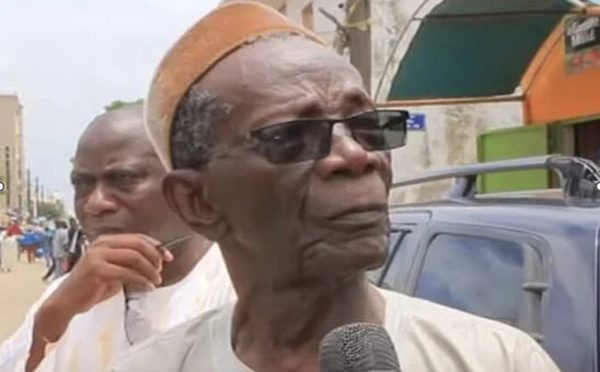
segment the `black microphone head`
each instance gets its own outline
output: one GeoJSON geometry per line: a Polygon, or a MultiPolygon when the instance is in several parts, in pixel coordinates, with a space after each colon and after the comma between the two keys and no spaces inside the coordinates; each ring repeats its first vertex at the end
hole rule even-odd
{"type": "Polygon", "coordinates": [[[382,326],[366,323],[357,323],[339,327],[327,334],[320,344],[320,372],[401,372],[395,348],[387,332],[382,326]]]}

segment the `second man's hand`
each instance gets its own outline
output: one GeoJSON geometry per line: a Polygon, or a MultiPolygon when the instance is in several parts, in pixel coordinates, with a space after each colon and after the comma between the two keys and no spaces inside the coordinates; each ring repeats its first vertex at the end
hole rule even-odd
{"type": "Polygon", "coordinates": [[[99,303],[117,294],[124,286],[144,290],[151,290],[162,283],[161,273],[164,262],[170,262],[173,258],[172,253],[156,247],[161,243],[143,234],[119,234],[101,236],[95,240],[67,278],[41,306],[36,315],[30,357],[27,363],[27,371],[34,371],[43,358],[46,345],[50,342],[57,342],[64,333],[73,317],[90,309],[99,303]]]}

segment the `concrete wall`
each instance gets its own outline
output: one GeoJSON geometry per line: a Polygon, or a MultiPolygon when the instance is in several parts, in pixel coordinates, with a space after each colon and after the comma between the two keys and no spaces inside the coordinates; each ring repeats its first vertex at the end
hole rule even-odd
{"type": "Polygon", "coordinates": [[[26,194],[25,196],[26,182],[25,159],[23,143],[22,108],[16,95],[0,95],[0,151],[2,154],[0,157],[1,162],[0,169],[5,185],[5,190],[0,193],[0,213],[4,212],[6,208],[7,193],[10,193],[10,203],[9,208],[23,208],[25,204],[26,194]],[[9,145],[9,155],[10,181],[8,185],[5,179],[6,175],[6,169],[5,147],[9,145]]]}
{"type": "MultiPolygon", "coordinates": [[[[416,106],[407,108],[412,112],[425,114],[426,119],[425,130],[421,131],[409,131],[406,147],[392,151],[392,163],[394,175],[394,181],[415,176],[431,168],[437,168],[455,165],[472,163],[477,161],[477,138],[480,132],[522,125],[522,102],[511,102],[416,106]]],[[[447,195],[452,180],[417,185],[393,190],[390,196],[390,203],[397,204],[433,200],[447,195]]]]}

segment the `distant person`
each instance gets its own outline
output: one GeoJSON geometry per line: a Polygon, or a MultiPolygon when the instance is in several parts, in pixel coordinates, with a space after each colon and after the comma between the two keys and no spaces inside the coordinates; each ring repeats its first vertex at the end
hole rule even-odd
{"type": "MultiPolygon", "coordinates": [[[[19,244],[17,238],[20,234],[13,234],[9,236],[7,232],[4,239],[0,239],[0,272],[11,272],[15,270],[18,261],[19,249],[19,244]]],[[[13,233],[15,230],[13,227],[13,233]]]]}
{"type": "Polygon", "coordinates": [[[51,268],[53,261],[51,251],[52,253],[52,246],[53,232],[48,226],[44,226],[44,239],[41,247],[42,249],[42,254],[46,264],[46,268],[51,268]]]}
{"type": "Polygon", "coordinates": [[[25,233],[19,238],[19,242],[25,252],[26,252],[28,264],[32,264],[36,262],[37,250],[43,245],[44,239],[44,234],[43,229],[36,225],[33,225],[26,228],[25,233]]]}
{"type": "Polygon", "coordinates": [[[56,230],[57,229],[51,229],[50,227],[46,227],[46,239],[45,243],[46,257],[47,270],[42,278],[43,282],[51,278],[56,268],[56,261],[53,256],[53,242],[56,230]]]}
{"type": "Polygon", "coordinates": [[[7,237],[18,236],[23,234],[23,230],[21,228],[19,221],[15,219],[12,219],[10,223],[8,227],[7,226],[6,235],[7,237]]]}
{"type": "Polygon", "coordinates": [[[123,351],[151,336],[172,328],[207,311],[236,298],[219,248],[215,244],[196,234],[169,208],[161,192],[161,181],[165,171],[145,132],[141,105],[109,112],[96,118],[81,136],[73,162],[72,179],[76,215],[84,235],[90,239],[90,245],[71,272],[53,283],[27,314],[25,322],[17,332],[0,347],[0,372],[105,372],[123,351]],[[170,253],[155,246],[180,237],[188,238],[173,245],[170,253]]]}
{"type": "Polygon", "coordinates": [[[67,265],[68,251],[68,245],[69,241],[68,236],[68,226],[65,220],[58,220],[55,222],[56,228],[52,243],[52,254],[55,265],[54,268],[54,278],[59,278],[65,273],[67,265]]]}
{"type": "Polygon", "coordinates": [[[80,259],[84,251],[87,242],[83,233],[76,218],[72,217],[69,220],[69,229],[68,233],[69,241],[68,255],[67,272],[69,272],[73,269],[75,265],[80,259]]]}
{"type": "Polygon", "coordinates": [[[23,251],[21,246],[18,241],[18,238],[20,236],[24,233],[20,225],[20,221],[18,219],[14,218],[13,218],[9,224],[6,231],[6,237],[15,237],[17,240],[16,239],[17,245],[17,261],[21,259],[20,258],[22,251],[23,251]]]}

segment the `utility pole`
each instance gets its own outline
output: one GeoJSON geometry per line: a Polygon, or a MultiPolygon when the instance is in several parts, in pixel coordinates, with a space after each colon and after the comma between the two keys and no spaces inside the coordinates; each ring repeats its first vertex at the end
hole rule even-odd
{"type": "Polygon", "coordinates": [[[29,167],[27,170],[27,196],[26,194],[27,200],[27,210],[30,218],[34,217],[33,214],[33,208],[31,194],[31,186],[32,188],[31,181],[31,173],[29,167]]]}
{"type": "Polygon", "coordinates": [[[11,171],[10,164],[11,166],[10,152],[10,148],[9,146],[5,146],[5,166],[6,172],[5,170],[6,183],[5,187],[6,191],[6,198],[7,210],[11,210],[11,196],[12,188],[11,171]]]}
{"type": "Polygon", "coordinates": [[[336,25],[336,35],[332,45],[339,55],[346,55],[348,51],[350,63],[355,66],[361,75],[364,82],[365,87],[370,94],[371,90],[371,53],[370,10],[370,0],[347,0],[343,6],[345,11],[345,19],[342,21],[338,20],[335,16],[323,8],[318,8],[322,15],[336,25]]]}
{"type": "Polygon", "coordinates": [[[350,54],[350,61],[357,69],[362,76],[365,87],[370,94],[371,92],[371,75],[372,63],[370,13],[370,0],[346,0],[346,20],[348,39],[348,46],[350,54]]]}
{"type": "Polygon", "coordinates": [[[39,205],[39,182],[39,177],[36,177],[35,196],[35,200],[34,205],[35,207],[34,214],[36,218],[38,217],[39,205]]]}

